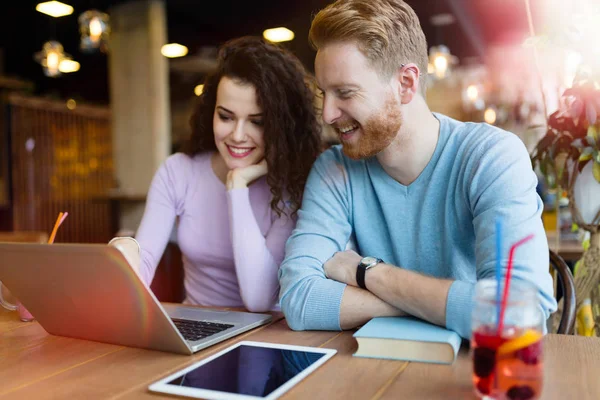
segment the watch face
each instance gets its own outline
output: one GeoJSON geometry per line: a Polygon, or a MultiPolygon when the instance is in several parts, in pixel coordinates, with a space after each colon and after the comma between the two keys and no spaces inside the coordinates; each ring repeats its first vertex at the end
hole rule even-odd
{"type": "Polygon", "coordinates": [[[369,265],[373,264],[377,262],[377,259],[374,257],[367,256],[369,257],[365,257],[361,260],[361,264],[368,266],[369,265]]]}

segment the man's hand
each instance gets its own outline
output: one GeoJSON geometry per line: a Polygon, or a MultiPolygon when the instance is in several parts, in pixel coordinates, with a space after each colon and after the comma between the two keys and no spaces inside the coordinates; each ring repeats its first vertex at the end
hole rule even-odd
{"type": "Polygon", "coordinates": [[[341,282],[348,285],[343,294],[340,312],[340,327],[343,329],[351,329],[364,324],[374,317],[383,316],[398,316],[407,315],[404,311],[386,302],[367,290],[362,289],[357,287],[356,277],[356,273],[358,266],[363,257],[352,250],[347,250],[335,253],[323,266],[327,278],[341,282]]]}
{"type": "Polygon", "coordinates": [[[352,250],[347,250],[334,253],[333,257],[328,260],[324,265],[324,271],[328,279],[330,279],[353,286],[358,286],[356,280],[356,274],[358,265],[363,257],[352,250]]]}
{"type": "Polygon", "coordinates": [[[226,184],[227,190],[239,188],[243,188],[249,186],[252,182],[261,177],[267,174],[268,170],[266,160],[263,159],[262,161],[256,164],[252,165],[242,168],[237,168],[229,171],[227,177],[226,184]]]}

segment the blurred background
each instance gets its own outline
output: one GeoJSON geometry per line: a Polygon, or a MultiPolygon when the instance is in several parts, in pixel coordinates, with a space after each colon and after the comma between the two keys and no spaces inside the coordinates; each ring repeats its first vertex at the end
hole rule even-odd
{"type": "MultiPolygon", "coordinates": [[[[188,123],[195,97],[201,92],[203,79],[215,66],[216,48],[226,40],[243,35],[263,35],[291,49],[312,73],[315,52],[309,46],[307,37],[312,15],[330,2],[323,0],[274,1],[260,0],[96,0],[66,0],[62,3],[23,0],[4,3],[0,21],[0,231],[49,231],[59,211],[68,211],[70,216],[56,238],[57,242],[105,242],[117,234],[134,234],[142,215],[145,197],[154,172],[167,156],[178,150],[189,133],[188,123]]],[[[511,131],[520,136],[530,150],[545,132],[546,117],[559,107],[561,93],[570,86],[577,71],[600,60],[598,49],[600,11],[597,0],[407,0],[419,17],[428,42],[430,55],[428,101],[432,109],[463,121],[483,121],[511,131]]]]}

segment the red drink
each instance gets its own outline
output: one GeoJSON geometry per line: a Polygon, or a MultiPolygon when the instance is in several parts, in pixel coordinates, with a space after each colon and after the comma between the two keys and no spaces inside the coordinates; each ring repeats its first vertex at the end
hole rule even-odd
{"type": "Polygon", "coordinates": [[[503,400],[531,400],[540,398],[543,380],[543,348],[542,344],[544,320],[541,316],[535,290],[520,282],[510,289],[513,296],[507,303],[503,331],[498,333],[498,309],[496,299],[496,282],[483,280],[476,285],[476,296],[472,319],[471,353],[473,361],[473,381],[475,393],[481,398],[503,400]]]}
{"type": "Polygon", "coordinates": [[[522,400],[536,399],[540,397],[543,379],[542,347],[542,334],[535,330],[518,331],[513,329],[511,337],[499,337],[493,328],[482,327],[473,334],[472,346],[473,364],[473,380],[476,392],[481,397],[488,396],[495,399],[522,400]]]}

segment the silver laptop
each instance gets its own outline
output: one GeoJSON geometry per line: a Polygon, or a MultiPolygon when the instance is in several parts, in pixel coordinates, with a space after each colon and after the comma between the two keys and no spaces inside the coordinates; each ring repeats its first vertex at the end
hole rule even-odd
{"type": "Polygon", "coordinates": [[[233,311],[208,310],[177,304],[160,304],[151,291],[131,268],[121,253],[113,247],[101,244],[38,244],[0,243],[0,280],[21,302],[31,313],[45,330],[50,334],[114,344],[184,354],[190,354],[271,321],[271,315],[233,311]]]}

